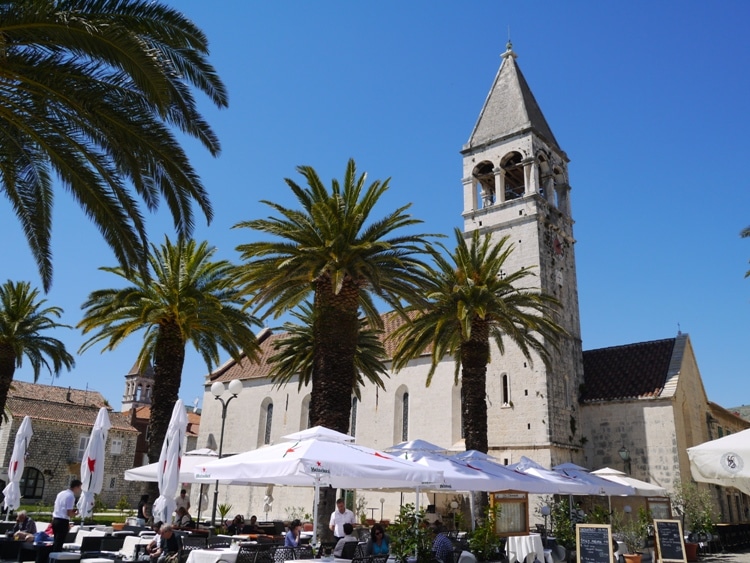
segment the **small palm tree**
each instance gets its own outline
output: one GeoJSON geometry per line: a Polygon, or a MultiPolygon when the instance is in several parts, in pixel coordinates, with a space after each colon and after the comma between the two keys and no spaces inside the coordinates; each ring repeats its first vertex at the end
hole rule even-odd
{"type": "Polygon", "coordinates": [[[374,330],[382,328],[382,321],[373,303],[373,297],[377,296],[395,308],[400,308],[402,300],[419,300],[424,266],[420,258],[424,251],[425,235],[399,233],[421,222],[406,213],[408,204],[375,221],[371,216],[378,201],[389,187],[389,180],[366,184],[366,174],[357,176],[355,162],[349,159],[343,182],[333,181],[330,191],[324,186],[314,169],[308,166],[297,167],[307,183],[305,189],[290,179],[285,180],[299,202],[301,209],[292,209],[267,201],[263,201],[281,216],[242,222],[235,226],[271,235],[275,240],[242,244],[238,248],[245,263],[239,266],[240,281],[251,296],[250,303],[259,309],[267,307],[266,315],[281,316],[312,296],[312,352],[310,378],[312,382],[310,409],[311,423],[346,433],[349,427],[350,407],[348,399],[357,383],[356,357],[361,326],[360,310],[374,330]]]}
{"type": "MultiPolygon", "coordinates": [[[[292,314],[300,323],[286,322],[282,328],[286,333],[274,342],[273,346],[276,353],[268,359],[271,364],[271,378],[279,387],[287,384],[298,376],[298,391],[311,384],[313,368],[313,329],[315,313],[310,302],[304,302],[292,314]]],[[[381,337],[384,331],[371,328],[365,319],[361,317],[355,359],[356,379],[353,392],[357,398],[361,399],[360,389],[365,384],[365,380],[384,390],[385,386],[382,376],[389,377],[385,364],[386,352],[381,337]]]]}
{"type": "Polygon", "coordinates": [[[8,280],[0,288],[0,413],[4,413],[8,393],[16,369],[22,367],[24,356],[28,359],[33,370],[34,382],[39,376],[43,366],[56,376],[64,368],[70,370],[74,365],[74,359],[60,340],[45,335],[44,333],[56,329],[70,327],[55,320],[61,317],[63,310],[58,307],[45,307],[46,299],[38,300],[39,290],[31,288],[30,282],[15,282],[8,280]]]}
{"type": "Polygon", "coordinates": [[[232,283],[234,266],[226,260],[212,261],[216,249],[204,241],[199,244],[192,240],[179,240],[175,245],[167,239],[159,249],[154,244],[149,256],[150,274],[148,279],[135,272],[129,276],[121,267],[101,269],[119,276],[133,284],[121,289],[105,289],[92,292],[83,306],[84,316],[79,325],[84,334],[96,331],[82,346],[83,351],[100,342],[105,342],[104,350],[112,350],[133,333],[144,330],[144,342],[137,359],[143,369],[152,360],[155,376],[152,398],[148,453],[151,460],[158,459],[174,405],[178,397],[186,345],[190,342],[201,355],[210,371],[219,363],[219,349],[225,350],[238,362],[243,355],[254,357],[257,351],[257,342],[251,327],[260,323],[243,308],[244,299],[232,283]]]}
{"type": "Polygon", "coordinates": [[[456,385],[460,371],[464,437],[466,448],[484,452],[488,451],[486,389],[487,364],[490,360],[490,340],[494,341],[500,353],[504,353],[506,340],[513,342],[528,360],[532,362],[532,351],[537,353],[545,363],[549,362],[548,344],[555,345],[564,330],[551,318],[558,304],[555,299],[536,290],[523,287],[523,282],[534,273],[527,267],[503,276],[506,261],[513,250],[506,236],[494,245],[490,235],[482,237],[474,230],[468,243],[461,230],[455,229],[456,248],[447,258],[435,249],[430,250],[437,268],[427,276],[431,284],[426,291],[427,307],[416,305],[409,309],[411,320],[401,325],[392,335],[397,343],[393,367],[400,370],[411,360],[430,350],[432,363],[427,379],[428,386],[440,360],[447,355],[454,357],[456,385]]]}
{"type": "Polygon", "coordinates": [[[52,281],[51,224],[55,177],[94,223],[124,268],[146,270],[146,231],[138,199],[153,211],[162,196],[167,203],[179,234],[187,237],[193,228],[193,202],[211,219],[212,213],[207,194],[172,128],[199,140],[215,157],[220,151],[218,139],[197,108],[190,86],[204,92],[217,107],[227,106],[226,89],[207,59],[208,43],[204,33],[178,11],[162,3],[139,0],[0,0],[0,191],[6,197],[21,224],[47,291],[52,281]]]}

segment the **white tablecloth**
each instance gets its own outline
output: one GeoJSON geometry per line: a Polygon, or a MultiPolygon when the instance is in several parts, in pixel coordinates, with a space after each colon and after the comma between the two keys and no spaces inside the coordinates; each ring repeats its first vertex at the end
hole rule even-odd
{"type": "Polygon", "coordinates": [[[236,562],[238,550],[227,548],[223,548],[221,549],[209,549],[205,550],[201,549],[190,551],[188,556],[187,563],[217,563],[220,559],[232,563],[236,562]]]}
{"type": "Polygon", "coordinates": [[[535,553],[536,558],[541,562],[545,561],[543,544],[540,534],[531,534],[527,536],[508,536],[506,543],[506,553],[510,560],[510,554],[514,553],[518,563],[524,563],[528,554],[535,553]]]}

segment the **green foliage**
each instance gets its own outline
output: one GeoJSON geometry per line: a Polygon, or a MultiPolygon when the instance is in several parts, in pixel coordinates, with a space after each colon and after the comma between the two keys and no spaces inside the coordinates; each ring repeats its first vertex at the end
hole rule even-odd
{"type": "Polygon", "coordinates": [[[642,549],[649,534],[649,530],[652,520],[650,513],[645,507],[640,507],[637,515],[629,514],[618,512],[612,514],[612,524],[613,532],[616,538],[625,543],[629,553],[637,553],[642,549]]]}
{"type": "Polygon", "coordinates": [[[227,514],[232,510],[233,506],[234,505],[223,503],[219,504],[218,503],[217,509],[219,513],[222,520],[222,521],[226,519],[227,514]]]}
{"type": "Polygon", "coordinates": [[[551,514],[551,524],[552,534],[556,539],[557,543],[569,549],[575,548],[575,531],[570,517],[569,504],[567,498],[550,502],[551,514]]]}
{"type": "Polygon", "coordinates": [[[478,561],[487,561],[499,559],[498,554],[503,543],[496,531],[496,522],[502,507],[498,504],[493,507],[486,507],[482,521],[469,536],[469,550],[474,554],[478,561]]]}
{"type": "Polygon", "coordinates": [[[119,510],[122,513],[131,509],[130,503],[125,495],[123,495],[118,501],[115,506],[115,509],[119,510]]]}
{"type": "Polygon", "coordinates": [[[690,482],[686,483],[679,482],[675,483],[675,493],[670,498],[676,513],[682,516],[684,529],[697,533],[713,533],[716,517],[710,492],[706,488],[701,488],[690,482]]]}
{"type": "Polygon", "coordinates": [[[357,517],[361,524],[365,524],[367,517],[366,511],[367,507],[367,502],[363,495],[359,495],[356,500],[355,513],[357,517]]]}
{"type": "Polygon", "coordinates": [[[304,507],[300,506],[298,507],[287,507],[283,510],[285,510],[287,520],[291,521],[297,519],[303,522],[308,521],[312,519],[311,515],[307,512],[304,507]]]}
{"type": "Polygon", "coordinates": [[[95,513],[99,512],[103,512],[107,510],[107,506],[102,500],[100,495],[96,495],[95,498],[94,502],[93,511],[95,513]]]}
{"type": "Polygon", "coordinates": [[[585,522],[593,524],[610,524],[611,518],[611,513],[603,507],[597,505],[586,515],[585,522]]]}
{"type": "Polygon", "coordinates": [[[407,504],[402,506],[396,520],[388,526],[388,533],[391,540],[391,552],[396,558],[399,563],[405,563],[407,557],[416,556],[418,563],[428,563],[431,559],[432,534],[427,525],[424,508],[416,512],[414,504],[407,504]]]}

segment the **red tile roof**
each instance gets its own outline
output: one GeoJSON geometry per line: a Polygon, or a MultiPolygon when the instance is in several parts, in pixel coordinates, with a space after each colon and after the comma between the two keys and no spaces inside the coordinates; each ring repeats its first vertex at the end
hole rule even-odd
{"type": "Polygon", "coordinates": [[[590,402],[639,398],[653,398],[659,396],[665,384],[675,343],[675,338],[583,351],[584,383],[580,398],[582,402],[590,402]]]}
{"type": "MultiPolygon", "coordinates": [[[[103,396],[98,392],[90,390],[83,390],[30,383],[14,380],[8,395],[7,408],[13,417],[29,416],[34,420],[45,420],[91,427],[95,422],[98,412],[101,407],[109,408],[103,396]]],[[[128,417],[124,414],[110,410],[109,417],[113,428],[120,430],[138,432],[129,424],[128,417]]]]}

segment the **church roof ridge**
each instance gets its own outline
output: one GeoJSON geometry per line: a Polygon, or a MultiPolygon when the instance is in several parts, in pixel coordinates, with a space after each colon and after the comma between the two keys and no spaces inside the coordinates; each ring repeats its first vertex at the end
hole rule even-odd
{"type": "Polygon", "coordinates": [[[509,42],[506,50],[502,55],[503,60],[468,141],[464,149],[469,150],[531,129],[535,131],[557,151],[562,152],[524,76],[515,60],[517,56],[509,42]]]}

